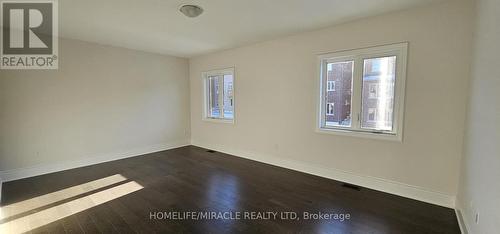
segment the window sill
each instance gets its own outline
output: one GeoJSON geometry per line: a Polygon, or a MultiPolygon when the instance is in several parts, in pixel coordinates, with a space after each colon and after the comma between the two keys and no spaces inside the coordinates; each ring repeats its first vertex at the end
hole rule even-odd
{"type": "Polygon", "coordinates": [[[201,120],[208,122],[219,123],[230,124],[234,124],[234,119],[228,119],[212,118],[204,118],[201,120]]]}
{"type": "Polygon", "coordinates": [[[346,129],[323,128],[316,128],[317,133],[334,135],[345,136],[363,138],[381,140],[391,141],[398,142],[402,143],[402,134],[400,133],[397,134],[383,133],[366,132],[360,131],[354,131],[346,129]]]}

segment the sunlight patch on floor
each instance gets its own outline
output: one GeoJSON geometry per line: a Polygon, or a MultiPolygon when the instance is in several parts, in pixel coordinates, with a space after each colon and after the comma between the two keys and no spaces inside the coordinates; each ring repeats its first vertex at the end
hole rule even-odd
{"type": "Polygon", "coordinates": [[[61,190],[26,200],[5,206],[0,207],[0,220],[4,219],[38,208],[48,205],[73,197],[89,192],[120,182],[127,180],[128,179],[119,174],[118,174],[96,180],[61,190]]]}
{"type": "Polygon", "coordinates": [[[121,197],[139,190],[143,189],[143,186],[134,181],[132,181],[127,183],[116,186],[69,202],[37,212],[2,224],[0,224],[0,233],[22,233],[27,232],[64,218],[86,210],[99,205],[121,197]]]}

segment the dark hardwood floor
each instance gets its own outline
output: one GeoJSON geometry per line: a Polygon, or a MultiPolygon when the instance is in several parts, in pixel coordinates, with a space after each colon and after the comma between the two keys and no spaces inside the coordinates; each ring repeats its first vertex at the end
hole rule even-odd
{"type": "Polygon", "coordinates": [[[460,233],[454,210],[364,188],[357,189],[344,186],[340,182],[236,157],[216,152],[210,154],[206,149],[190,146],[171,150],[15,181],[3,184],[2,207],[13,207],[20,210],[16,213],[1,217],[0,226],[13,225],[20,220],[31,218],[40,220],[26,222],[30,233],[312,233],[460,233]],[[226,212],[234,217],[240,211],[241,219],[181,220],[161,216],[169,213],[181,215],[188,211],[201,212],[226,212]],[[351,215],[342,222],[339,217],[317,220],[304,220],[303,212],[351,215]],[[244,212],[278,212],[276,219],[245,219],[244,212]],[[290,214],[297,213],[299,220],[281,219],[279,215],[290,214]],[[150,214],[157,214],[156,218],[150,218],[150,214]],[[59,195],[45,195],[52,193],[59,195]]]}

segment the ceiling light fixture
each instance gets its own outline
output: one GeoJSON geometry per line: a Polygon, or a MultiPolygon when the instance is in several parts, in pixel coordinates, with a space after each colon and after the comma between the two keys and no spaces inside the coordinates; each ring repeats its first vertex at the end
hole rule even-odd
{"type": "Polygon", "coordinates": [[[179,8],[180,12],[181,12],[188,17],[193,18],[198,16],[203,13],[203,9],[199,6],[195,5],[183,5],[179,8]]]}

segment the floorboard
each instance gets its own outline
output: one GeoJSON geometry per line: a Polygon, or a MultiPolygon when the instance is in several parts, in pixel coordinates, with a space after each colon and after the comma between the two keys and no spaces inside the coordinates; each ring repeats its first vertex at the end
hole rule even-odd
{"type": "Polygon", "coordinates": [[[355,189],[346,187],[340,182],[220,153],[210,153],[204,148],[189,146],[141,156],[55,173],[10,182],[3,184],[2,208],[19,209],[20,213],[0,220],[0,227],[12,226],[20,220],[29,220],[30,228],[18,229],[33,233],[164,233],[168,232],[183,233],[403,233],[460,233],[454,210],[365,188],[355,189]],[[174,219],[150,219],[151,212],[185,212],[189,211],[240,212],[240,219],[214,219],[210,220],[174,219]],[[68,198],[50,197],[49,204],[42,207],[24,206],[29,200],[45,204],[41,196],[86,183],[80,195],[68,198]],[[337,219],[303,220],[304,212],[314,213],[349,214],[351,219],[342,221],[337,219]],[[52,207],[65,210],[61,213],[77,211],[68,216],[57,217],[58,213],[50,217],[56,220],[39,218],[31,220],[37,213],[52,207]],[[276,219],[245,219],[244,212],[278,212],[276,219]],[[125,180],[111,184],[95,185],[89,182],[120,174],[125,180]],[[295,212],[300,220],[288,220],[278,217],[286,212],[295,212]],[[82,202],[71,205],[73,200],[82,202]]]}

